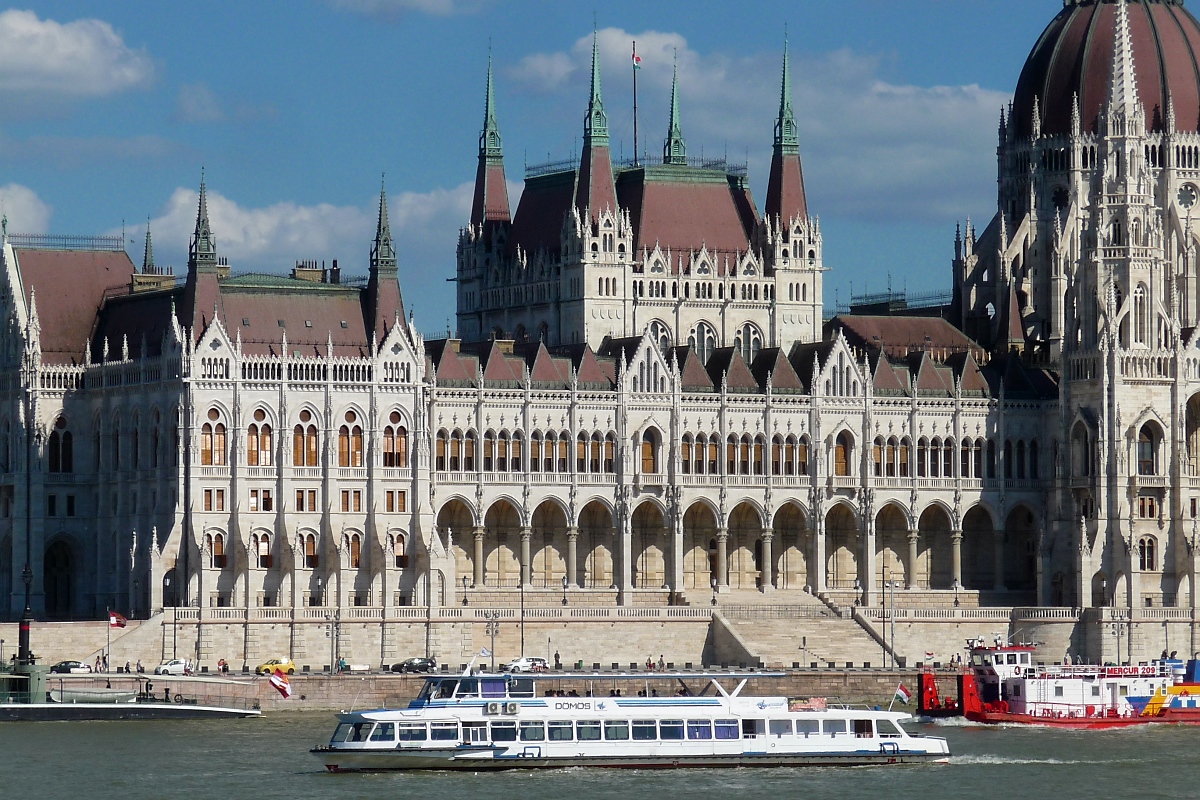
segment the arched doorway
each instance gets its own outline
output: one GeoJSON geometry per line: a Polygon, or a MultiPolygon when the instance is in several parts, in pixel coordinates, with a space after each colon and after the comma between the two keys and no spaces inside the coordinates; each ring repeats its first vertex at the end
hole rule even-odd
{"type": "Polygon", "coordinates": [[[644,502],[635,509],[632,519],[632,546],[633,554],[631,579],[633,587],[640,589],[651,589],[666,588],[665,558],[665,546],[667,530],[664,515],[654,502],[644,502]]]}
{"type": "Polygon", "coordinates": [[[716,533],[717,527],[716,516],[710,507],[704,502],[696,502],[689,506],[684,516],[684,582],[686,588],[708,590],[712,581],[716,576],[716,533]]]}
{"type": "Polygon", "coordinates": [[[441,508],[437,517],[437,532],[444,548],[449,541],[450,553],[454,558],[458,577],[466,576],[473,587],[477,583],[476,578],[484,577],[476,571],[476,551],[474,539],[474,526],[472,512],[462,500],[452,499],[441,508]]]}
{"type": "Polygon", "coordinates": [[[932,505],[923,512],[918,522],[919,539],[918,544],[918,564],[916,583],[918,587],[934,589],[951,589],[953,582],[953,558],[951,536],[951,522],[947,511],[940,506],[932,505]]]}
{"type": "Polygon", "coordinates": [[[826,555],[826,586],[833,589],[844,589],[853,588],[858,577],[858,523],[854,512],[844,504],[837,504],[827,513],[825,528],[827,542],[826,555]]]}
{"type": "Polygon", "coordinates": [[[73,608],[73,561],[71,549],[66,542],[60,540],[52,545],[45,551],[43,581],[46,615],[52,619],[64,619],[71,616],[73,608]]]}
{"type": "Polygon", "coordinates": [[[179,594],[180,588],[178,584],[177,570],[173,567],[166,571],[163,577],[162,594],[162,603],[164,607],[177,607],[179,604],[179,594]]]}
{"type": "Polygon", "coordinates": [[[994,542],[996,534],[991,516],[986,508],[977,505],[971,508],[964,517],[963,524],[962,557],[962,579],[964,588],[976,590],[991,590],[995,582],[995,546],[994,542]]]}
{"type": "Polygon", "coordinates": [[[1005,585],[1009,590],[1030,591],[1036,590],[1036,572],[1037,546],[1036,526],[1034,513],[1027,507],[1022,505],[1015,508],[1009,513],[1005,527],[1004,574],[1005,585]]]}
{"type": "Polygon", "coordinates": [[[613,567],[613,522],[611,513],[605,504],[594,499],[585,506],[580,514],[578,548],[577,554],[579,575],[575,578],[582,588],[608,589],[614,586],[613,567]]]}
{"type": "Polygon", "coordinates": [[[906,585],[907,571],[905,561],[907,554],[908,522],[906,516],[900,508],[894,504],[889,504],[881,510],[876,519],[876,569],[875,582],[878,589],[883,590],[885,581],[900,581],[901,586],[906,585]]]}
{"type": "Polygon", "coordinates": [[[562,579],[566,573],[566,517],[561,507],[551,501],[545,501],[535,509],[532,519],[531,558],[531,585],[552,588],[560,588],[562,579]]]}
{"type": "Polygon", "coordinates": [[[505,500],[498,500],[486,512],[484,526],[486,530],[484,537],[484,584],[490,587],[519,588],[521,576],[520,549],[520,518],[515,506],[505,500]]]}
{"type": "Polygon", "coordinates": [[[808,577],[807,522],[803,509],[793,503],[786,503],[775,514],[773,551],[776,562],[776,584],[779,589],[800,589],[806,585],[808,577]]]}
{"type": "Polygon", "coordinates": [[[749,589],[758,588],[762,557],[761,538],[763,528],[762,519],[758,510],[752,504],[744,502],[736,506],[730,515],[727,560],[728,583],[731,588],[742,588],[749,589]]]}

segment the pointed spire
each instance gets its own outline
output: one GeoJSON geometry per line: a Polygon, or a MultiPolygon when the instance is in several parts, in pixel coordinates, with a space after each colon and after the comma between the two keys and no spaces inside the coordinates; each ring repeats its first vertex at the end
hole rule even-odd
{"type": "Polygon", "coordinates": [[[1032,126],[1033,138],[1037,139],[1041,137],[1042,128],[1042,124],[1039,99],[1035,94],[1032,115],[1032,126]]]}
{"type": "Polygon", "coordinates": [[[1117,4],[1113,51],[1113,61],[1110,85],[1110,113],[1123,113],[1130,118],[1140,106],[1137,91],[1127,7],[1125,0],[1120,0],[1117,4]]]}
{"type": "Polygon", "coordinates": [[[195,269],[199,271],[216,271],[218,264],[215,238],[212,232],[207,209],[206,186],[204,174],[202,170],[196,226],[191,244],[189,256],[189,269],[195,269]]]}
{"type": "Polygon", "coordinates": [[[601,84],[598,53],[598,34],[594,32],[593,41],[592,64],[590,94],[587,117],[585,121],[585,147],[592,146],[609,146],[609,137],[607,125],[607,118],[604,108],[601,93],[601,84]]]}
{"type": "Polygon", "coordinates": [[[775,124],[774,139],[774,147],[779,151],[788,155],[799,155],[799,146],[796,123],[792,105],[789,56],[787,39],[785,34],[783,58],[780,102],[778,116],[775,124]]]}
{"type": "Polygon", "coordinates": [[[681,131],[678,100],[677,62],[673,67],[673,73],[670,114],[668,136],[664,145],[664,163],[686,165],[686,144],[681,131]]]}
{"type": "Polygon", "coordinates": [[[385,185],[381,177],[381,187],[376,235],[371,252],[370,270],[375,271],[384,270],[397,271],[397,258],[392,239],[388,215],[385,185]]]}
{"type": "Polygon", "coordinates": [[[1071,135],[1077,137],[1081,134],[1081,116],[1078,93],[1076,92],[1073,96],[1071,123],[1071,135]]]}
{"type": "Polygon", "coordinates": [[[479,150],[480,156],[490,159],[502,159],[503,155],[501,137],[495,114],[492,56],[489,52],[485,100],[484,123],[479,142],[479,150]]]}
{"type": "Polygon", "coordinates": [[[155,266],[152,240],[149,217],[148,216],[146,231],[143,263],[142,268],[142,273],[147,273],[155,266]]]}

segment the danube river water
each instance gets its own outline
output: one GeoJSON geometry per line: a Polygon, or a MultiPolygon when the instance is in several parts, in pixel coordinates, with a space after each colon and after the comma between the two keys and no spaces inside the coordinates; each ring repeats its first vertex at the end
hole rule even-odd
{"type": "Polygon", "coordinates": [[[1065,732],[1028,728],[988,728],[964,725],[918,725],[913,728],[948,738],[953,755],[949,765],[839,769],[688,770],[643,772],[576,769],[475,775],[458,773],[326,774],[306,750],[327,737],[334,723],[330,714],[275,713],[259,719],[222,721],[51,723],[0,723],[0,798],[32,797],[95,800],[150,798],[279,798],[289,800],[312,798],[421,798],[425,800],[589,800],[594,797],[657,800],[672,798],[780,799],[867,798],[882,800],[941,798],[1100,800],[1108,798],[1200,798],[1200,728],[1160,727],[1093,732],[1065,732]]]}

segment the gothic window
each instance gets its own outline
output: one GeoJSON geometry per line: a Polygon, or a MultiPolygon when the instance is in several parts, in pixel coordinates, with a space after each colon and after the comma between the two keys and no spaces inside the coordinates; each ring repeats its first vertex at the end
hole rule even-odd
{"type": "Polygon", "coordinates": [[[877,438],[874,443],[873,450],[873,455],[874,473],[875,477],[882,477],[883,473],[884,446],[882,438],[877,438]]]}
{"type": "Polygon", "coordinates": [[[346,423],[339,428],[339,467],[363,467],[363,429],[357,422],[357,414],[353,411],[347,411],[344,418],[346,423]]]}
{"type": "Polygon", "coordinates": [[[389,542],[391,543],[394,555],[394,566],[399,569],[408,567],[408,558],[406,552],[406,541],[404,535],[397,535],[394,538],[389,536],[389,542]]]}
{"type": "Polygon", "coordinates": [[[569,470],[569,466],[568,462],[569,456],[570,436],[567,431],[562,431],[559,435],[558,443],[557,464],[557,472],[566,474],[569,470]]]}
{"type": "Polygon", "coordinates": [[[689,336],[688,344],[698,355],[702,364],[706,364],[711,357],[717,345],[717,338],[716,331],[709,323],[701,321],[693,328],[689,336]]]}
{"type": "Polygon", "coordinates": [[[589,472],[593,474],[599,474],[601,471],[601,439],[598,431],[592,434],[590,445],[589,472]]]}
{"type": "Polygon", "coordinates": [[[261,409],[257,409],[254,413],[255,422],[250,425],[247,432],[247,462],[249,466],[259,466],[268,467],[272,465],[272,456],[273,446],[271,426],[265,422],[265,412],[261,409]]]}
{"type": "Polygon", "coordinates": [[[206,543],[209,554],[210,568],[217,569],[225,569],[227,561],[225,551],[225,542],[223,533],[206,535],[206,543]]]}
{"type": "Polygon", "coordinates": [[[835,439],[834,458],[834,475],[844,477],[849,477],[853,458],[853,440],[848,431],[844,431],[835,439]]]}
{"type": "MultiPolygon", "coordinates": [[[[67,422],[65,418],[60,416],[55,423],[54,429],[50,435],[48,445],[48,472],[53,473],[73,473],[73,444],[72,435],[67,428],[67,422]]],[[[7,421],[5,422],[4,447],[6,450],[8,445],[7,421]]],[[[7,453],[4,453],[4,470],[7,471],[7,453]]]]}
{"type": "Polygon", "coordinates": [[[1157,432],[1150,424],[1142,425],[1138,438],[1137,451],[1138,475],[1157,475],[1157,432]]]}
{"type": "Polygon", "coordinates": [[[319,556],[317,552],[315,535],[310,533],[303,537],[303,544],[305,563],[305,567],[309,569],[316,569],[319,565],[319,556]]]}
{"type": "Polygon", "coordinates": [[[530,451],[530,470],[533,472],[539,472],[541,468],[542,448],[542,437],[540,432],[536,431],[531,434],[530,451]]]}
{"type": "Polygon", "coordinates": [[[1029,444],[1028,455],[1028,477],[1036,481],[1039,477],[1039,466],[1038,443],[1036,439],[1032,439],[1029,444]]]}
{"type": "MultiPolygon", "coordinates": [[[[407,429],[401,425],[401,416],[398,411],[393,411],[389,418],[389,424],[384,428],[383,445],[383,467],[407,467],[408,463],[407,452],[407,429]]],[[[439,468],[444,470],[444,441],[439,433],[439,440],[442,444],[442,456],[443,466],[439,468]]]]}
{"type": "Polygon", "coordinates": [[[802,436],[797,444],[796,459],[797,474],[806,476],[810,474],[809,459],[809,440],[807,436],[802,436]]]}
{"type": "Polygon", "coordinates": [[[315,467],[318,463],[318,434],[316,426],[312,424],[313,416],[308,410],[302,410],[299,416],[300,423],[293,428],[293,466],[300,467],[315,467]]]}
{"type": "Polygon", "coordinates": [[[899,477],[906,478],[910,476],[910,456],[911,444],[909,438],[904,438],[900,441],[898,457],[899,477]]]}
{"type": "Polygon", "coordinates": [[[917,450],[917,477],[927,477],[928,452],[928,444],[925,438],[918,439],[917,450]]]}
{"type": "Polygon", "coordinates": [[[734,342],[734,346],[740,353],[744,361],[748,364],[752,363],[762,347],[762,335],[756,326],[748,322],[739,329],[734,342]]]}
{"type": "Polygon", "coordinates": [[[706,470],[707,437],[703,434],[698,434],[695,440],[695,447],[693,469],[693,474],[704,474],[706,470]]]}
{"type": "Polygon", "coordinates": [[[154,411],[152,418],[150,452],[150,468],[157,469],[160,465],[161,441],[161,420],[158,411],[154,411]]]}
{"type": "Polygon", "coordinates": [[[654,429],[650,429],[643,434],[641,444],[641,473],[652,475],[658,473],[658,434],[654,429]]]}
{"type": "Polygon", "coordinates": [[[665,270],[662,261],[655,259],[651,262],[649,270],[650,274],[664,274],[665,270]]]}
{"type": "Polygon", "coordinates": [[[1147,345],[1149,340],[1149,307],[1148,294],[1145,284],[1138,284],[1133,293],[1133,304],[1135,340],[1138,344],[1147,345]]]}
{"type": "MultiPolygon", "coordinates": [[[[222,466],[226,465],[226,429],[223,423],[217,421],[220,415],[216,409],[211,409],[208,413],[209,422],[205,423],[201,430],[201,465],[222,466]]],[[[119,431],[114,427],[113,444],[113,459],[115,468],[119,458],[119,431]]]]}
{"type": "Polygon", "coordinates": [[[672,342],[670,330],[665,323],[655,319],[648,327],[648,332],[650,337],[659,351],[665,358],[671,346],[672,342]]]}
{"type": "Polygon", "coordinates": [[[604,472],[607,474],[615,474],[615,449],[616,439],[615,434],[610,433],[605,437],[604,444],[604,472]]]}
{"type": "Polygon", "coordinates": [[[348,544],[350,567],[356,569],[360,567],[361,553],[361,536],[356,533],[350,536],[348,544]]]}
{"type": "Polygon", "coordinates": [[[450,471],[458,471],[462,469],[463,439],[463,435],[461,431],[457,429],[450,435],[449,448],[449,456],[448,467],[450,471]]]}
{"type": "Polygon", "coordinates": [[[495,440],[495,433],[490,430],[484,433],[482,459],[483,457],[483,471],[490,472],[494,470],[495,440]]]}
{"type": "Polygon", "coordinates": [[[1014,452],[1012,440],[1006,440],[1004,447],[1004,479],[1012,479],[1014,475],[1014,452]]]}
{"type": "Polygon", "coordinates": [[[691,434],[685,434],[682,438],[680,450],[680,456],[681,472],[684,474],[690,474],[692,469],[693,440],[691,434]]]}
{"type": "Polygon", "coordinates": [[[887,441],[885,464],[887,477],[896,477],[898,470],[897,457],[898,459],[898,452],[897,439],[891,438],[887,441]]]}
{"type": "Polygon", "coordinates": [[[1156,546],[1156,542],[1153,537],[1147,536],[1140,539],[1138,545],[1139,570],[1145,572],[1152,572],[1157,570],[1156,546]]]}
{"type": "Polygon", "coordinates": [[[270,538],[269,534],[263,533],[257,533],[252,536],[252,555],[255,559],[259,569],[268,569],[272,566],[270,546],[270,538]]]}

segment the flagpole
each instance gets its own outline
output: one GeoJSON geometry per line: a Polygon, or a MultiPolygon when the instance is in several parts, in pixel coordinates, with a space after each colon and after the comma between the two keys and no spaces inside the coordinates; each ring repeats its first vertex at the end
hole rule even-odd
{"type": "Polygon", "coordinates": [[[111,610],[106,607],[107,625],[107,643],[106,647],[105,660],[109,658],[111,654],[111,639],[112,621],[111,610]]]}
{"type": "Polygon", "coordinates": [[[634,154],[634,166],[638,166],[638,132],[637,109],[637,80],[638,64],[636,52],[636,42],[634,39],[633,44],[633,124],[634,154]]]}
{"type": "Polygon", "coordinates": [[[893,695],[889,704],[888,711],[892,711],[897,694],[899,690],[903,685],[902,681],[893,693],[893,695]]]}

